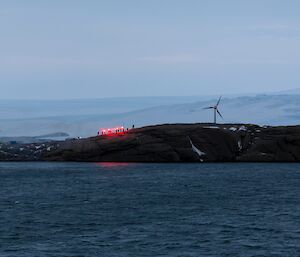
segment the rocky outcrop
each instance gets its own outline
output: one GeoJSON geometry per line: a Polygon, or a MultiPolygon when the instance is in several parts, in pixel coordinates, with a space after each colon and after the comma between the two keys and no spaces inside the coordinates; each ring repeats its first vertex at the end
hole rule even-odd
{"type": "Polygon", "coordinates": [[[237,162],[296,162],[300,161],[300,126],[280,127],[260,127],[256,125],[230,124],[220,124],[216,125],[208,124],[171,124],[165,125],[150,126],[132,130],[124,135],[114,135],[100,136],[83,139],[76,139],[59,142],[51,142],[40,145],[26,145],[8,146],[12,148],[10,150],[7,146],[1,145],[0,160],[31,160],[54,161],[82,161],[105,162],[237,162]],[[23,148],[23,151],[17,150],[23,148]]]}

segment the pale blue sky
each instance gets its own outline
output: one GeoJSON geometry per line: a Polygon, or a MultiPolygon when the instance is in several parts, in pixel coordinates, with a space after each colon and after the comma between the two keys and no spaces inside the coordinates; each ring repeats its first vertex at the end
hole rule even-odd
{"type": "Polygon", "coordinates": [[[253,0],[249,1],[235,0],[148,0],[94,0],[46,0],[2,0],[0,4],[0,98],[92,98],[128,96],[194,95],[275,91],[300,87],[299,65],[300,61],[300,0],[253,0]]]}

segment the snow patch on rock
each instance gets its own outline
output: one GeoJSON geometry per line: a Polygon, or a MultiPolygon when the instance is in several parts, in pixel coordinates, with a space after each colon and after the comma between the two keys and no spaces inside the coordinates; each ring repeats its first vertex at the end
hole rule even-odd
{"type": "Polygon", "coordinates": [[[247,131],[247,128],[245,126],[241,126],[239,129],[239,131],[247,131]]]}
{"type": "Polygon", "coordinates": [[[203,152],[194,145],[191,139],[190,138],[190,143],[192,147],[192,150],[200,156],[198,157],[200,157],[206,154],[207,153],[203,152]]]}
{"type": "Polygon", "coordinates": [[[215,129],[220,129],[220,127],[216,126],[205,126],[202,128],[215,129]]]}
{"type": "Polygon", "coordinates": [[[242,149],[242,143],[240,139],[238,142],[238,147],[241,152],[242,149]]]}

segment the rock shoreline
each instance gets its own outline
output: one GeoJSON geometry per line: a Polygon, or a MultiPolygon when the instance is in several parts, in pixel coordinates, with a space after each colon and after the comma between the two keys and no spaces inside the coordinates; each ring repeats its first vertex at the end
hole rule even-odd
{"type": "Polygon", "coordinates": [[[90,162],[155,162],[159,163],[176,162],[300,162],[300,126],[281,126],[275,127],[269,126],[261,127],[257,125],[245,124],[165,124],[134,129],[123,135],[98,136],[84,139],[75,139],[63,141],[51,141],[40,144],[0,144],[0,161],[67,161],[90,162]]]}

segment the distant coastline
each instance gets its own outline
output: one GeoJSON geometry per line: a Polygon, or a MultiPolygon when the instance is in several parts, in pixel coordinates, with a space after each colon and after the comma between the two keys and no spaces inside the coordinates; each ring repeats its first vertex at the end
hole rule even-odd
{"type": "Polygon", "coordinates": [[[221,124],[199,123],[197,124],[169,124],[150,126],[134,129],[123,135],[99,136],[81,139],[73,139],[62,141],[49,141],[38,143],[23,144],[15,143],[0,143],[0,161],[62,161],[95,162],[155,162],[159,163],[174,162],[283,162],[300,162],[300,126],[261,126],[249,124],[221,124]]]}

